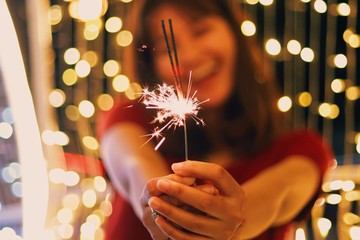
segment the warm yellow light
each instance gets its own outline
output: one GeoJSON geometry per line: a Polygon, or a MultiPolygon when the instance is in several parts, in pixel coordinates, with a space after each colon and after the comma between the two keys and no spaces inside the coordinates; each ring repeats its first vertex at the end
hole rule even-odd
{"type": "Polygon", "coordinates": [[[63,183],[63,181],[65,177],[65,171],[63,169],[59,168],[55,168],[49,171],[49,180],[53,183],[58,184],[63,183]]]}
{"type": "Polygon", "coordinates": [[[86,137],[83,137],[82,141],[85,146],[89,149],[93,150],[97,150],[99,147],[98,141],[93,137],[89,136],[84,136],[86,137]]]}
{"type": "Polygon", "coordinates": [[[340,203],[342,199],[342,196],[338,194],[330,194],[326,197],[326,201],[328,204],[335,205],[340,203]]]}
{"type": "Polygon", "coordinates": [[[321,103],[318,109],[320,115],[325,118],[334,119],[339,116],[340,111],[339,107],[337,105],[333,104],[325,103],[321,103]]]}
{"type": "Polygon", "coordinates": [[[281,51],[281,46],[278,40],[274,39],[270,39],[266,42],[265,46],[266,50],[269,54],[274,56],[279,54],[281,51]]]}
{"type": "Polygon", "coordinates": [[[48,18],[49,24],[54,25],[58,24],[62,19],[62,11],[60,6],[58,5],[54,5],[50,7],[48,11],[48,18]]]}
{"type": "Polygon", "coordinates": [[[62,79],[65,85],[70,86],[74,85],[77,81],[78,80],[78,76],[75,70],[73,69],[69,69],[65,70],[62,76],[62,79]]]}
{"type": "Polygon", "coordinates": [[[71,210],[67,208],[64,208],[60,209],[57,213],[57,220],[61,223],[63,224],[67,223],[71,223],[71,222],[73,218],[73,214],[71,210]]]}
{"type": "Polygon", "coordinates": [[[66,50],[64,54],[64,60],[67,64],[72,65],[76,63],[80,60],[80,53],[78,49],[74,48],[70,48],[66,50]]]}
{"type": "Polygon", "coordinates": [[[355,136],[355,143],[360,143],[360,133],[357,133],[355,136]]]}
{"type": "Polygon", "coordinates": [[[348,99],[352,101],[354,101],[360,98],[360,91],[359,87],[355,86],[352,86],[346,89],[346,95],[347,99],[348,99]]]}
{"type": "Polygon", "coordinates": [[[65,109],[65,114],[68,119],[72,121],[77,121],[79,119],[80,115],[79,111],[77,107],[73,105],[68,105],[65,109]]]}
{"type": "Polygon", "coordinates": [[[290,110],[292,106],[292,102],[291,98],[287,96],[282,96],[284,97],[281,97],[278,101],[277,105],[279,110],[283,112],[286,112],[290,110]]]}
{"type": "Polygon", "coordinates": [[[115,91],[119,92],[123,92],[127,90],[129,88],[130,84],[130,82],[128,78],[124,75],[117,75],[113,80],[112,85],[115,91]]]}
{"type": "Polygon", "coordinates": [[[85,77],[89,75],[91,70],[90,64],[86,61],[84,60],[80,60],[75,66],[75,70],[78,76],[81,77],[85,77]]]}
{"type": "Polygon", "coordinates": [[[253,36],[256,32],[256,27],[254,23],[251,21],[248,20],[244,21],[241,25],[241,29],[242,33],[246,36],[253,36]]]}
{"type": "Polygon", "coordinates": [[[273,0],[259,0],[260,3],[265,6],[269,6],[269,5],[273,4],[273,0]]]}
{"type": "Polygon", "coordinates": [[[70,209],[74,211],[74,210],[78,209],[78,208],[80,204],[80,200],[78,195],[76,194],[67,194],[62,200],[62,204],[64,208],[66,208],[70,209]]]}
{"type": "Polygon", "coordinates": [[[300,53],[301,59],[306,62],[311,62],[313,61],[315,56],[314,51],[310,48],[306,47],[302,49],[300,53]]]}
{"type": "Polygon", "coordinates": [[[355,189],[355,185],[354,181],[351,180],[347,180],[343,182],[342,187],[341,187],[343,191],[348,192],[353,191],[355,189]]]}
{"type": "Polygon", "coordinates": [[[105,28],[107,31],[111,33],[115,33],[121,30],[123,24],[121,18],[117,17],[110,17],[106,22],[105,24],[105,28]]]}
{"type": "Polygon", "coordinates": [[[99,36],[100,30],[95,24],[86,24],[84,31],[84,38],[89,41],[94,40],[99,36]]]}
{"type": "Polygon", "coordinates": [[[69,7],[69,13],[71,17],[78,19],[85,22],[97,19],[103,15],[106,11],[108,6],[108,4],[106,0],[74,0],[70,2],[69,7]]]}
{"type": "Polygon", "coordinates": [[[98,228],[100,227],[102,222],[99,216],[95,214],[93,214],[89,215],[86,219],[86,222],[91,223],[96,227],[94,228],[98,228]]]}
{"type": "Polygon", "coordinates": [[[79,107],[79,112],[83,117],[88,118],[92,117],[93,116],[95,112],[95,108],[93,104],[89,101],[88,100],[84,100],[80,102],[79,107]]]}
{"type": "Polygon", "coordinates": [[[58,226],[57,227],[57,232],[62,239],[71,239],[72,235],[73,237],[74,230],[73,226],[67,223],[68,224],[62,224],[58,226]]]}
{"type": "Polygon", "coordinates": [[[106,181],[103,177],[99,176],[98,176],[94,178],[94,185],[95,189],[99,192],[105,192],[105,191],[107,187],[106,181]]]}
{"type": "Polygon", "coordinates": [[[96,203],[97,199],[96,192],[95,194],[94,190],[87,190],[83,193],[82,198],[82,202],[85,207],[90,208],[94,207],[96,203]]]}
{"type": "Polygon", "coordinates": [[[289,41],[287,45],[287,49],[290,53],[294,55],[298,55],[301,51],[301,45],[299,41],[293,39],[289,41]]]}
{"type": "Polygon", "coordinates": [[[107,201],[103,201],[100,205],[100,209],[101,211],[104,215],[105,216],[110,216],[112,212],[113,208],[112,209],[112,205],[110,201],[106,200],[107,201]]]}
{"type": "Polygon", "coordinates": [[[75,186],[79,183],[80,179],[80,178],[79,174],[73,171],[69,171],[65,172],[65,177],[63,181],[63,184],[69,187],[75,186]]]}
{"type": "Polygon", "coordinates": [[[348,44],[353,48],[359,48],[360,46],[360,35],[356,34],[354,34],[350,36],[348,40],[348,44]]]}
{"type": "Polygon", "coordinates": [[[299,94],[298,99],[299,105],[303,107],[309,107],[311,105],[312,101],[312,95],[308,92],[303,92],[299,94]]]}
{"type": "Polygon", "coordinates": [[[247,4],[254,5],[255,5],[260,1],[258,0],[245,0],[247,4]]]}
{"type": "Polygon", "coordinates": [[[114,100],[112,96],[108,94],[102,94],[98,96],[97,102],[98,106],[101,110],[106,111],[110,110],[114,105],[114,100]]]}
{"type": "Polygon", "coordinates": [[[345,89],[345,81],[341,79],[334,79],[331,84],[331,87],[332,91],[336,93],[340,93],[344,91],[345,89]]]}
{"type": "Polygon", "coordinates": [[[98,56],[96,52],[94,51],[88,51],[84,53],[82,59],[88,62],[92,68],[93,67],[96,66],[98,62],[98,56]]]}
{"type": "Polygon", "coordinates": [[[345,224],[350,225],[354,225],[359,223],[360,221],[360,217],[355,214],[350,212],[346,212],[345,214],[344,212],[342,219],[345,224]]]}
{"type": "Polygon", "coordinates": [[[354,30],[350,28],[349,28],[345,30],[343,34],[343,37],[344,41],[348,43],[349,42],[349,38],[353,35],[354,35],[354,30]]]}
{"type": "Polygon", "coordinates": [[[116,41],[119,46],[124,47],[128,46],[132,43],[133,39],[133,36],[131,32],[126,30],[122,30],[124,31],[121,31],[117,34],[116,41]]]}
{"type": "Polygon", "coordinates": [[[95,234],[96,230],[96,226],[92,223],[86,222],[87,223],[83,223],[80,228],[81,234],[81,240],[90,239],[94,239],[95,234]]]}
{"type": "Polygon", "coordinates": [[[57,108],[63,105],[66,99],[65,93],[60,89],[54,89],[49,95],[49,101],[52,106],[57,108]]]}
{"type": "Polygon", "coordinates": [[[140,93],[142,92],[142,88],[140,84],[136,83],[132,82],[134,83],[131,83],[129,87],[125,92],[126,97],[129,99],[133,100],[138,98],[142,95],[140,93]]]}
{"type": "Polygon", "coordinates": [[[107,61],[106,61],[103,67],[104,74],[109,77],[113,77],[117,75],[120,72],[121,68],[120,64],[115,60],[109,60],[107,61]]]}
{"type": "Polygon", "coordinates": [[[64,146],[68,145],[70,140],[68,136],[63,132],[59,131],[55,131],[54,134],[55,139],[55,143],[60,146],[64,146]]]}

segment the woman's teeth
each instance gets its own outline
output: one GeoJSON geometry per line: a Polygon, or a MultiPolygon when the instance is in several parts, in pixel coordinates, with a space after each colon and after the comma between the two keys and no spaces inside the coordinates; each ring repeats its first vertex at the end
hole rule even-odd
{"type": "Polygon", "coordinates": [[[215,64],[214,63],[210,63],[210,64],[203,65],[199,67],[192,71],[192,78],[193,82],[198,82],[213,74],[216,70],[215,64]]]}

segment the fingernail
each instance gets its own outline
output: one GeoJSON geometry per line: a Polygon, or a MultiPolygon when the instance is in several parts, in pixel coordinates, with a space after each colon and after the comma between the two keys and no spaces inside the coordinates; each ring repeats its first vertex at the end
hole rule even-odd
{"type": "Polygon", "coordinates": [[[169,187],[170,186],[170,182],[166,180],[160,179],[162,180],[158,180],[157,183],[157,185],[160,190],[165,188],[165,189],[169,187]]]}
{"type": "Polygon", "coordinates": [[[149,199],[148,204],[151,208],[157,209],[159,205],[159,203],[157,199],[152,197],[152,198],[149,199]]]}
{"type": "Polygon", "coordinates": [[[180,163],[176,163],[172,164],[172,170],[174,170],[174,171],[179,169],[183,167],[184,163],[182,162],[178,162],[180,163]]]}

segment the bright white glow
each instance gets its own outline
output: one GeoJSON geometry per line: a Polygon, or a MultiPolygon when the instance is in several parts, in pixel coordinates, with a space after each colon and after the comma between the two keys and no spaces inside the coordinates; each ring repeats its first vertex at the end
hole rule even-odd
{"type": "Polygon", "coordinates": [[[314,59],[315,55],[312,49],[310,48],[306,48],[308,47],[304,48],[303,48],[300,54],[301,57],[303,61],[308,62],[312,62],[314,59]]]}
{"type": "Polygon", "coordinates": [[[295,240],[306,240],[305,233],[304,229],[300,228],[299,227],[296,231],[295,240]]]}
{"type": "Polygon", "coordinates": [[[319,13],[325,13],[327,10],[327,6],[326,2],[325,2],[322,0],[316,0],[314,3],[314,9],[319,13]]]}
{"type": "Polygon", "coordinates": [[[352,226],[350,229],[349,233],[351,237],[351,239],[359,239],[360,237],[360,227],[356,226],[352,226]]]}
{"type": "Polygon", "coordinates": [[[328,234],[329,230],[331,229],[332,225],[330,220],[325,218],[319,218],[317,222],[318,227],[321,235],[325,238],[328,234]]]}
{"type": "Polygon", "coordinates": [[[273,4],[273,0],[259,0],[260,3],[265,6],[269,6],[269,5],[273,4]]]}
{"type": "Polygon", "coordinates": [[[337,54],[334,58],[334,65],[338,68],[345,68],[347,65],[347,57],[343,54],[337,54]]]}
{"type": "Polygon", "coordinates": [[[279,99],[277,104],[280,111],[285,112],[289,111],[290,110],[292,106],[292,102],[291,98],[287,96],[284,96],[279,99]]]}
{"type": "Polygon", "coordinates": [[[107,2],[106,1],[100,0],[78,0],[77,8],[78,12],[78,16],[82,21],[86,21],[93,20],[99,18],[102,14],[103,10],[107,8],[107,5],[103,5],[107,2]]]}
{"type": "Polygon", "coordinates": [[[338,11],[339,15],[344,16],[349,16],[351,12],[351,10],[350,6],[346,3],[339,3],[337,7],[337,13],[338,11]]]}
{"type": "Polygon", "coordinates": [[[25,70],[16,32],[12,20],[11,16],[5,1],[0,1],[0,31],[2,36],[7,36],[0,38],[0,65],[8,98],[9,104],[12,110],[18,150],[18,155],[22,168],[22,193],[23,197],[22,201],[23,209],[23,231],[24,239],[43,239],[47,206],[48,204],[48,181],[46,168],[36,116],[25,70]]]}
{"type": "Polygon", "coordinates": [[[244,21],[241,25],[241,29],[242,33],[246,36],[253,36],[256,32],[256,27],[254,23],[251,21],[248,20],[244,21]]]}
{"type": "Polygon", "coordinates": [[[269,54],[274,56],[279,54],[281,51],[281,46],[278,40],[274,39],[269,39],[266,43],[266,47],[265,45],[266,50],[269,54]]]}
{"type": "Polygon", "coordinates": [[[298,55],[301,51],[301,43],[300,45],[299,41],[293,39],[289,41],[287,45],[287,49],[290,53],[294,55],[298,55]]]}

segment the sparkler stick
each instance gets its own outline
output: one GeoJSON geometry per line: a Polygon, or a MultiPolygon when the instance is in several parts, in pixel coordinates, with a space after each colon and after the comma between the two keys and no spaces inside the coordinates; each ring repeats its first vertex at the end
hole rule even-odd
{"type": "Polygon", "coordinates": [[[168,85],[164,83],[161,86],[160,84],[152,91],[150,91],[146,88],[144,88],[142,94],[143,102],[146,106],[146,108],[157,110],[157,114],[152,123],[158,122],[163,124],[166,120],[170,119],[164,126],[155,128],[153,133],[146,135],[151,137],[143,144],[145,144],[155,137],[163,137],[155,147],[156,151],[164,141],[165,137],[161,135],[163,131],[172,127],[176,128],[176,127],[180,126],[184,127],[185,149],[185,160],[188,160],[188,146],[187,137],[186,118],[191,117],[197,124],[205,125],[204,121],[197,116],[201,104],[209,100],[210,99],[200,102],[196,97],[196,90],[190,97],[191,85],[191,71],[189,75],[189,81],[187,91],[185,97],[182,87],[180,75],[180,71],[176,48],[175,39],[171,21],[169,18],[170,31],[174,56],[175,60],[174,60],[170,46],[164,22],[162,19],[162,28],[172,70],[175,86],[168,85]],[[176,65],[174,65],[174,61],[176,65]]]}

